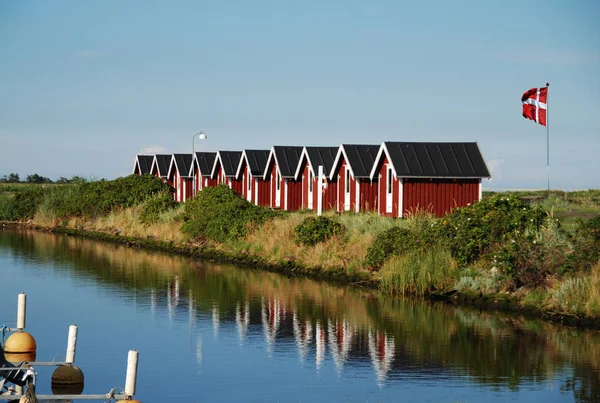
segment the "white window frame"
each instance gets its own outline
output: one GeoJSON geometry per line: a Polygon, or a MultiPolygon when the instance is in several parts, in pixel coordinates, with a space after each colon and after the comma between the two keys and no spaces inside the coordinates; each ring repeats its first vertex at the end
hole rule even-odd
{"type": "Polygon", "coordinates": [[[391,164],[387,164],[386,167],[386,213],[390,213],[392,212],[393,202],[393,182],[392,169],[391,164]]]}
{"type": "Polygon", "coordinates": [[[350,193],[351,188],[350,179],[350,171],[348,166],[346,166],[344,176],[345,180],[344,189],[344,210],[349,212],[351,203],[350,197],[351,191],[350,193]]]}

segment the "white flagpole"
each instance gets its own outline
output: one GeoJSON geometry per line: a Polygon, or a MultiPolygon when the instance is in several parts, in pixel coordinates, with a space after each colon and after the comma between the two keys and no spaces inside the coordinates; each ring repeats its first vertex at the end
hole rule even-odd
{"type": "Polygon", "coordinates": [[[549,149],[549,109],[548,105],[549,105],[548,101],[549,93],[549,83],[546,83],[547,90],[546,103],[546,115],[547,147],[547,173],[548,179],[547,178],[548,197],[550,194],[550,170],[549,149]]]}

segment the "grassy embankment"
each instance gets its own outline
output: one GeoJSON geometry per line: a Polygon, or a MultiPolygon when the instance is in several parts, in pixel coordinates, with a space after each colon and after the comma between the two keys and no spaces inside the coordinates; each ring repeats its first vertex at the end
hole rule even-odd
{"type": "Polygon", "coordinates": [[[26,220],[42,228],[52,229],[60,227],[154,241],[185,250],[194,249],[215,251],[223,256],[256,257],[261,264],[287,268],[318,277],[327,277],[331,272],[346,273],[346,279],[373,281],[386,293],[424,295],[459,290],[460,297],[503,308],[532,307],[551,315],[580,318],[600,318],[600,217],[600,191],[554,192],[548,197],[544,192],[514,195],[485,193],[483,202],[456,211],[440,220],[422,212],[401,220],[385,218],[372,214],[328,214],[318,220],[312,212],[283,213],[253,206],[221,187],[205,190],[194,200],[178,206],[171,201],[163,185],[149,178],[128,177],[117,180],[62,187],[28,188],[22,191],[0,192],[0,220],[26,220]]]}

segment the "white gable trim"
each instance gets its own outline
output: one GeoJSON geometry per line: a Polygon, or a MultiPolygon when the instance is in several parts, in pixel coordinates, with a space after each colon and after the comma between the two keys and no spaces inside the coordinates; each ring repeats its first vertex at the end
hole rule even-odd
{"type": "Polygon", "coordinates": [[[217,165],[221,164],[220,165],[222,166],[220,151],[217,151],[214,163],[213,162],[213,167],[211,171],[210,177],[214,179],[215,177],[215,172],[217,165]]]}
{"type": "Polygon", "coordinates": [[[263,173],[263,178],[267,178],[267,174],[269,171],[272,158],[276,164],[276,168],[280,175],[281,178],[282,176],[279,167],[279,166],[275,152],[275,146],[272,146],[266,165],[264,175],[263,173]]]}
{"type": "Polygon", "coordinates": [[[308,148],[304,147],[303,148],[299,161],[294,177],[294,180],[298,180],[299,175],[301,175],[301,167],[303,167],[302,161],[305,156],[308,163],[309,168],[312,172],[314,176],[315,174],[310,158],[308,154],[307,149],[308,148]]]}
{"type": "Polygon", "coordinates": [[[352,178],[356,178],[355,177],[351,164],[349,162],[344,146],[344,144],[341,144],[333,164],[331,170],[330,174],[328,176],[331,182],[331,179],[332,181],[335,174],[338,163],[340,163],[340,157],[343,156],[345,163],[346,161],[346,166],[349,168],[352,178]]]}
{"type": "Polygon", "coordinates": [[[241,171],[243,164],[244,161],[246,161],[246,165],[248,166],[246,150],[243,150],[242,153],[238,166],[237,170],[235,175],[236,179],[240,177],[241,171]]]}
{"type": "Polygon", "coordinates": [[[392,169],[393,177],[393,178],[397,178],[397,175],[393,161],[391,160],[389,152],[387,148],[386,142],[382,142],[382,145],[381,145],[376,158],[375,159],[374,164],[372,170],[370,174],[370,178],[372,181],[377,171],[377,168],[384,153],[387,158],[390,165],[392,169]]]}
{"type": "MultiPolygon", "coordinates": [[[[171,178],[171,175],[174,164],[176,167],[174,155],[172,155],[171,158],[171,162],[170,162],[168,171],[167,178],[171,178]]],[[[178,173],[178,171],[177,167],[174,169],[176,169],[178,173]]]]}

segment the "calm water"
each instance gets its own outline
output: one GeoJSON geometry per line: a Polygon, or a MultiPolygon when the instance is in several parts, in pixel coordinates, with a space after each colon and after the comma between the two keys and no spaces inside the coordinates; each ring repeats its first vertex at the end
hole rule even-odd
{"type": "MultiPolygon", "coordinates": [[[[86,380],[84,393],[104,393],[116,386],[124,386],[127,353],[132,347],[141,351],[136,398],[144,403],[169,401],[188,402],[507,402],[600,402],[600,334],[559,327],[551,324],[425,302],[387,298],[365,290],[336,287],[304,279],[292,279],[273,274],[193,260],[75,238],[20,230],[0,230],[0,323],[15,324],[18,292],[27,292],[27,330],[38,340],[38,361],[64,360],[69,324],[80,326],[76,362],[84,371],[86,380]]],[[[38,393],[50,393],[51,369],[39,368],[38,393]]]]}

